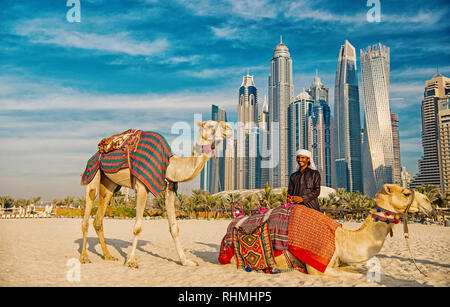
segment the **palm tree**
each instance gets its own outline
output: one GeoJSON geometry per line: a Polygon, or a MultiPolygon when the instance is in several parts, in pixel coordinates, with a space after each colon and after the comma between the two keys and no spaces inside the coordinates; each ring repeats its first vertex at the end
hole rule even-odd
{"type": "Polygon", "coordinates": [[[273,193],[267,182],[266,183],[264,187],[264,190],[261,195],[262,199],[266,200],[266,201],[270,208],[276,207],[280,200],[278,196],[273,193]]]}
{"type": "Polygon", "coordinates": [[[74,197],[72,196],[66,196],[62,201],[65,207],[68,208],[74,203],[74,197]]]}
{"type": "Polygon", "coordinates": [[[0,206],[3,208],[8,208],[12,207],[14,203],[14,199],[10,196],[8,195],[4,195],[6,196],[0,196],[0,206]]]}
{"type": "Polygon", "coordinates": [[[250,212],[256,210],[258,202],[258,199],[256,195],[254,194],[248,194],[244,199],[243,205],[244,211],[246,211],[250,212]]]}
{"type": "Polygon", "coordinates": [[[188,210],[189,196],[185,194],[181,194],[181,193],[177,195],[176,204],[176,205],[180,211],[182,211],[187,212],[188,210]]]}
{"type": "Polygon", "coordinates": [[[161,192],[158,196],[154,198],[152,204],[155,209],[162,215],[164,214],[165,210],[165,196],[164,192],[161,192]]]}
{"type": "Polygon", "coordinates": [[[207,204],[207,199],[209,195],[210,195],[208,191],[200,190],[193,190],[193,194],[191,198],[192,200],[193,209],[197,214],[197,211],[204,209],[207,204]]]}
{"type": "Polygon", "coordinates": [[[431,184],[425,184],[423,185],[422,185],[417,188],[417,191],[427,196],[431,203],[435,204],[436,205],[443,200],[440,192],[439,187],[431,184]]]}

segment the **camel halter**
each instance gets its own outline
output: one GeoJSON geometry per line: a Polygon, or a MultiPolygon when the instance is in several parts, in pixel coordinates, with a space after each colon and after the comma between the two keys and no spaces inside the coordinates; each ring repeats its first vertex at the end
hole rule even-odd
{"type": "Polygon", "coordinates": [[[215,157],[215,142],[211,143],[213,144],[207,145],[203,145],[195,144],[193,149],[192,154],[194,157],[197,153],[204,154],[202,153],[209,155],[209,154],[213,154],[215,157]]]}
{"type": "Polygon", "coordinates": [[[428,276],[418,267],[418,266],[413,255],[409,242],[409,233],[407,219],[407,215],[410,208],[414,200],[415,194],[415,193],[416,192],[412,191],[411,199],[410,200],[403,214],[404,214],[403,221],[403,225],[404,235],[411,258],[412,259],[415,266],[420,273],[426,277],[428,276]]]}
{"type": "MultiPolygon", "coordinates": [[[[389,224],[398,224],[400,219],[402,218],[404,235],[411,258],[415,266],[419,272],[425,276],[427,276],[418,266],[414,258],[409,242],[408,218],[408,213],[411,206],[414,201],[415,196],[415,192],[412,191],[411,197],[406,208],[402,214],[390,211],[380,207],[376,206],[374,208],[378,212],[384,212],[388,217],[382,217],[373,212],[372,216],[376,222],[380,221],[389,224]],[[389,218],[392,214],[392,219],[389,218]]],[[[392,238],[393,235],[392,230],[392,226],[389,231],[392,238]]]]}

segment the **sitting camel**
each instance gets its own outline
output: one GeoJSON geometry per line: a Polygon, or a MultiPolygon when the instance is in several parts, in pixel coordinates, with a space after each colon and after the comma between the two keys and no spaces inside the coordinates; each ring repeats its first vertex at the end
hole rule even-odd
{"type": "MultiPolygon", "coordinates": [[[[194,266],[198,264],[194,261],[188,260],[185,255],[178,237],[178,229],[175,212],[175,183],[189,181],[196,177],[201,171],[208,160],[212,155],[217,142],[221,142],[228,138],[232,137],[233,131],[230,125],[225,122],[210,121],[197,122],[199,129],[197,139],[190,157],[181,157],[174,155],[170,157],[165,176],[165,185],[164,189],[165,197],[165,203],[170,232],[174,241],[176,249],[182,265],[194,266]]],[[[85,212],[82,223],[83,243],[80,259],[80,263],[90,263],[87,253],[86,244],[90,213],[96,197],[99,194],[99,203],[97,212],[93,224],[99,239],[105,260],[118,260],[109,253],[105,241],[103,229],[103,219],[107,205],[108,205],[118,185],[131,188],[134,179],[137,199],[136,210],[136,220],[133,231],[134,239],[131,252],[127,259],[126,263],[129,267],[138,268],[138,264],[135,255],[137,245],[139,236],[142,230],[143,214],[149,190],[137,177],[131,178],[129,168],[124,168],[115,173],[107,173],[103,172],[99,169],[93,178],[86,186],[86,205],[85,212]]]]}
{"type": "MultiPolygon", "coordinates": [[[[338,227],[335,233],[335,251],[324,273],[319,271],[307,264],[306,265],[307,274],[318,275],[340,276],[343,272],[355,272],[348,265],[354,263],[363,263],[376,256],[383,246],[386,236],[390,233],[397,222],[396,220],[400,221],[399,217],[405,218],[408,212],[421,212],[428,215],[433,211],[431,204],[426,196],[416,191],[412,191],[393,184],[385,184],[376,196],[375,201],[376,207],[372,210],[360,229],[354,231],[345,229],[338,227]],[[385,219],[389,220],[388,224],[385,219]]],[[[284,270],[289,268],[284,254],[274,257],[277,264],[277,268],[284,270]]],[[[293,254],[288,251],[290,260],[297,259],[293,254]]],[[[230,262],[236,264],[235,254],[230,262]]],[[[299,264],[299,262],[293,264],[299,264]]]]}

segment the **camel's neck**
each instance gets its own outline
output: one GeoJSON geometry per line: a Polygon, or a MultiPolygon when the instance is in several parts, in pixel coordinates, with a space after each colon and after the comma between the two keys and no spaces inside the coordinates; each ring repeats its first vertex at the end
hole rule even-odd
{"type": "Polygon", "coordinates": [[[342,241],[340,245],[345,248],[341,256],[342,261],[348,263],[353,263],[364,262],[377,255],[383,246],[385,240],[394,224],[387,224],[384,222],[376,222],[373,220],[372,211],[363,224],[359,229],[354,231],[350,230],[342,229],[342,241]]]}

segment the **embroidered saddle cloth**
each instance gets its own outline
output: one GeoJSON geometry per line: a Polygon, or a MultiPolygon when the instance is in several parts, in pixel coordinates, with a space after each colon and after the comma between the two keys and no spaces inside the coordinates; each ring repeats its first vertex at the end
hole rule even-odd
{"type": "Polygon", "coordinates": [[[81,184],[85,185],[92,181],[96,173],[100,169],[106,173],[114,173],[123,168],[130,168],[130,173],[141,181],[155,197],[163,190],[166,170],[169,164],[169,160],[172,155],[170,147],[165,138],[158,133],[154,132],[145,132],[140,130],[136,130],[124,140],[121,147],[103,154],[100,150],[89,159],[85,170],[82,175],[81,184]]]}
{"type": "Polygon", "coordinates": [[[265,222],[253,231],[248,233],[241,228],[233,230],[233,239],[234,253],[236,256],[237,267],[244,269],[248,267],[258,271],[266,270],[270,270],[275,266],[275,262],[270,237],[268,223],[265,222]]]}
{"type": "Polygon", "coordinates": [[[335,232],[338,227],[342,227],[342,225],[333,219],[313,209],[300,205],[296,205],[292,211],[289,222],[289,239],[288,248],[290,252],[303,262],[322,272],[326,269],[335,251],[335,232]]]}
{"type": "Polygon", "coordinates": [[[279,250],[288,250],[288,232],[290,211],[292,207],[286,210],[282,205],[273,209],[269,212],[254,214],[250,216],[244,216],[234,219],[229,225],[226,233],[222,241],[222,249],[232,245],[232,232],[238,223],[241,228],[247,232],[251,232],[261,225],[264,221],[267,218],[271,242],[274,249],[279,250]],[[246,219],[242,222],[239,222],[244,219],[246,219]],[[266,215],[269,215],[268,219],[266,215]]]}
{"type": "Polygon", "coordinates": [[[117,149],[122,148],[124,144],[132,135],[136,135],[135,140],[138,136],[134,133],[138,130],[133,129],[129,129],[129,130],[123,132],[119,134],[116,134],[107,138],[102,139],[98,144],[99,151],[103,154],[110,152],[117,149]]]}

